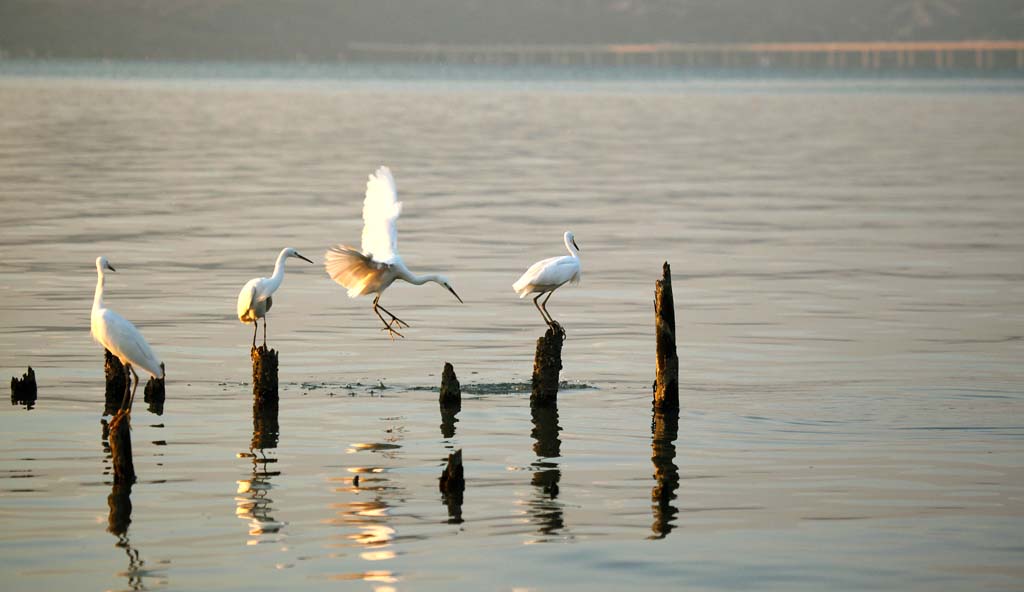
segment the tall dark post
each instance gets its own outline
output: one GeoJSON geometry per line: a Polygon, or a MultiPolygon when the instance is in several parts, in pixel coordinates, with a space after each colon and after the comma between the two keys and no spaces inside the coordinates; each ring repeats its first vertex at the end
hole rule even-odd
{"type": "Polygon", "coordinates": [[[265,346],[260,346],[251,350],[251,356],[253,364],[253,394],[257,405],[268,404],[273,404],[276,408],[278,400],[278,355],[276,351],[265,346]]]}
{"type": "Polygon", "coordinates": [[[445,362],[439,394],[439,405],[442,418],[441,430],[443,438],[452,438],[455,433],[456,416],[461,409],[461,387],[451,363],[445,362]]]}
{"type": "Polygon", "coordinates": [[[545,406],[556,405],[559,382],[559,374],[562,367],[561,352],[563,343],[565,339],[565,331],[556,323],[549,327],[543,336],[538,339],[532,378],[531,406],[545,406]]]}
{"type": "Polygon", "coordinates": [[[679,409],[678,386],[678,360],[676,346],[676,334],[674,306],[669,262],[665,261],[663,268],[663,278],[656,282],[655,301],[656,345],[656,379],[654,383],[654,408],[660,410],[675,410],[679,409]]]}
{"type": "Polygon", "coordinates": [[[105,349],[104,352],[105,361],[104,365],[105,381],[105,398],[104,415],[115,415],[124,403],[124,397],[127,386],[126,370],[117,357],[113,355],[110,351],[105,349]]]}
{"type": "Polygon", "coordinates": [[[674,411],[663,413],[655,410],[652,427],[652,460],[655,472],[654,476],[656,483],[651,492],[654,521],[652,525],[653,538],[663,538],[669,534],[674,527],[673,522],[679,510],[673,505],[680,480],[678,468],[674,461],[676,454],[675,442],[678,434],[678,414],[674,411]]]}

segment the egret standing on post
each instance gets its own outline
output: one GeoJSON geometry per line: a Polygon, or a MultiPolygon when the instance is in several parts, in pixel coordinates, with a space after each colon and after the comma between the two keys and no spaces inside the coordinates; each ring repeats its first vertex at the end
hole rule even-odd
{"type": "Polygon", "coordinates": [[[96,258],[96,266],[98,277],[91,314],[91,332],[94,339],[118,358],[125,368],[126,380],[126,390],[121,409],[130,412],[135,390],[138,386],[139,378],[133,366],[139,366],[156,378],[164,378],[165,374],[163,365],[137,328],[129,321],[114,311],[105,307],[103,301],[105,270],[116,271],[104,256],[96,258]],[[134,375],[135,383],[129,394],[130,379],[129,372],[134,375]]]}
{"type": "Polygon", "coordinates": [[[535,305],[549,327],[560,326],[550,315],[546,308],[546,304],[555,290],[567,282],[571,281],[575,284],[579,283],[581,276],[579,249],[575,242],[573,232],[567,231],[564,235],[564,243],[570,254],[569,256],[552,257],[534,263],[512,286],[521,299],[531,293],[537,293],[533,300],[535,305]],[[548,294],[542,303],[538,303],[538,299],[545,294],[548,294]]]}
{"type": "Polygon", "coordinates": [[[434,282],[444,287],[462,302],[445,276],[436,274],[417,276],[408,270],[398,253],[396,222],[401,212],[402,203],[398,202],[396,186],[390,170],[384,165],[368,178],[363,208],[362,252],[353,247],[340,244],[332,247],[325,253],[325,268],[331,278],[348,290],[348,296],[352,298],[371,293],[376,293],[373,303],[373,311],[380,318],[393,341],[395,335],[403,337],[394,327],[409,327],[408,323],[400,319],[378,304],[382,294],[397,278],[416,285],[434,282]],[[390,317],[388,322],[381,314],[381,310],[390,317]]]}
{"type": "Polygon", "coordinates": [[[272,276],[252,279],[247,282],[240,291],[237,302],[237,313],[241,322],[246,323],[254,322],[253,348],[256,349],[256,336],[258,328],[258,319],[264,318],[264,347],[266,347],[266,339],[267,327],[266,314],[272,307],[272,296],[282,283],[285,271],[285,262],[288,257],[295,257],[313,263],[294,249],[289,247],[282,250],[277,258],[272,276]]]}

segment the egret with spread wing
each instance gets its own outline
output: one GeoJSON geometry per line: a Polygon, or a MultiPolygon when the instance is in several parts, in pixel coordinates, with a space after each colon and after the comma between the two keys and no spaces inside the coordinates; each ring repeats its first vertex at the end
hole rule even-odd
{"type": "Polygon", "coordinates": [[[267,326],[266,313],[271,309],[273,302],[272,296],[282,283],[285,272],[285,262],[287,258],[292,257],[298,258],[313,264],[313,262],[299,253],[294,249],[289,247],[282,250],[277,258],[273,274],[269,277],[255,278],[248,281],[240,291],[237,302],[237,315],[242,323],[254,323],[253,348],[256,348],[256,336],[258,328],[258,319],[264,318],[264,347],[266,347],[266,340],[267,326]]]}
{"type": "Polygon", "coordinates": [[[325,254],[326,271],[334,281],[346,288],[350,299],[374,292],[373,311],[381,320],[392,339],[404,336],[395,329],[410,326],[379,304],[382,293],[397,279],[416,285],[434,282],[444,287],[462,302],[447,277],[438,274],[414,275],[405,265],[398,253],[396,222],[401,212],[402,203],[397,200],[397,190],[392,174],[386,166],[382,166],[368,179],[363,207],[362,250],[342,244],[331,247],[325,254]],[[380,312],[387,314],[391,320],[387,321],[380,312]]]}
{"type": "Polygon", "coordinates": [[[96,266],[98,277],[91,314],[91,332],[94,339],[118,358],[125,368],[126,380],[126,389],[121,408],[130,412],[132,400],[139,381],[135,366],[142,368],[155,377],[163,378],[165,374],[163,365],[137,328],[129,321],[116,312],[104,306],[103,300],[105,277],[105,271],[116,271],[106,258],[101,256],[96,259],[96,266]],[[129,389],[131,383],[129,371],[135,378],[134,388],[129,389]]]}
{"type": "Polygon", "coordinates": [[[564,243],[571,255],[548,258],[534,263],[513,285],[514,291],[522,298],[531,293],[536,293],[533,302],[549,327],[556,326],[560,327],[547,310],[545,305],[555,290],[571,280],[575,285],[580,281],[581,273],[579,254],[579,248],[575,242],[573,233],[568,231],[564,233],[564,243]],[[545,294],[548,294],[542,303],[538,303],[538,299],[545,294]]]}

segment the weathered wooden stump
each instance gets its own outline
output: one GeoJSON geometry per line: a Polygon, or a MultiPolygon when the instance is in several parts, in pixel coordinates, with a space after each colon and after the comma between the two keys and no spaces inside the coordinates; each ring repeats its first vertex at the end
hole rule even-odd
{"type": "Polygon", "coordinates": [[[462,461],[462,450],[460,449],[449,455],[447,464],[439,479],[439,489],[442,494],[442,498],[448,508],[449,518],[449,523],[462,523],[462,508],[465,486],[464,473],[462,461]]]}
{"type": "Polygon", "coordinates": [[[441,430],[443,438],[453,438],[455,433],[455,425],[458,421],[456,417],[461,409],[461,388],[452,365],[446,361],[443,371],[439,397],[440,412],[442,417],[441,430]]]}
{"type": "Polygon", "coordinates": [[[439,402],[442,407],[457,407],[461,405],[461,391],[460,384],[451,363],[445,362],[442,375],[442,380],[439,393],[439,402]]]}
{"type": "Polygon", "coordinates": [[[666,261],[663,266],[663,278],[656,282],[655,299],[656,343],[656,378],[653,386],[654,396],[654,408],[660,410],[679,410],[678,381],[679,366],[676,345],[676,334],[674,304],[669,263],[666,261]]]}
{"type": "Polygon", "coordinates": [[[30,365],[25,373],[20,379],[16,377],[12,377],[11,382],[11,399],[12,405],[26,405],[30,410],[37,399],[37,387],[34,369],[30,365]]]}
{"type": "Polygon", "coordinates": [[[251,356],[253,364],[253,393],[257,404],[268,404],[271,400],[276,409],[278,398],[278,353],[274,349],[269,349],[265,346],[260,346],[251,350],[251,356]]]}
{"type": "Polygon", "coordinates": [[[132,505],[130,497],[132,489],[132,483],[115,483],[112,487],[111,493],[108,496],[107,501],[109,510],[107,532],[118,536],[126,534],[131,523],[132,505]]]}
{"type": "MultiPolygon", "coordinates": [[[[165,378],[150,377],[145,386],[144,393],[144,401],[147,405],[149,411],[159,416],[163,414],[165,398],[165,378]]],[[[163,369],[163,363],[160,368],[163,369]]]]}
{"type": "Polygon", "coordinates": [[[549,327],[543,336],[538,339],[532,378],[532,384],[531,405],[537,406],[556,405],[559,381],[559,374],[562,367],[561,352],[563,343],[565,339],[565,331],[556,323],[549,327]]]}
{"type": "Polygon", "coordinates": [[[105,360],[104,364],[105,382],[105,398],[104,415],[112,415],[116,414],[123,404],[127,385],[127,381],[126,370],[118,358],[105,348],[104,352],[105,360]]]}
{"type": "Polygon", "coordinates": [[[114,478],[114,484],[126,483],[134,483],[136,479],[133,461],[131,439],[130,414],[126,409],[116,412],[109,424],[108,440],[110,447],[114,478]]]}
{"type": "Polygon", "coordinates": [[[667,412],[655,411],[652,424],[652,460],[654,467],[654,477],[656,482],[651,494],[654,521],[652,525],[653,538],[662,538],[668,535],[674,527],[672,523],[678,513],[678,509],[671,503],[675,500],[680,481],[678,468],[674,462],[676,454],[675,442],[678,435],[678,414],[675,409],[667,412]]]}

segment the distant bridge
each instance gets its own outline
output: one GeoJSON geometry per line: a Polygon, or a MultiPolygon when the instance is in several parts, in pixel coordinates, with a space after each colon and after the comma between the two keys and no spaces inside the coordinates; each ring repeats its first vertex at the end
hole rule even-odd
{"type": "Polygon", "coordinates": [[[626,65],[645,64],[657,66],[713,68],[790,67],[794,68],[933,69],[1024,70],[1024,41],[973,40],[958,41],[791,43],[705,44],[666,43],[624,44],[534,45],[501,44],[489,45],[350,43],[348,47],[352,56],[428,62],[498,64],[626,65]]]}

